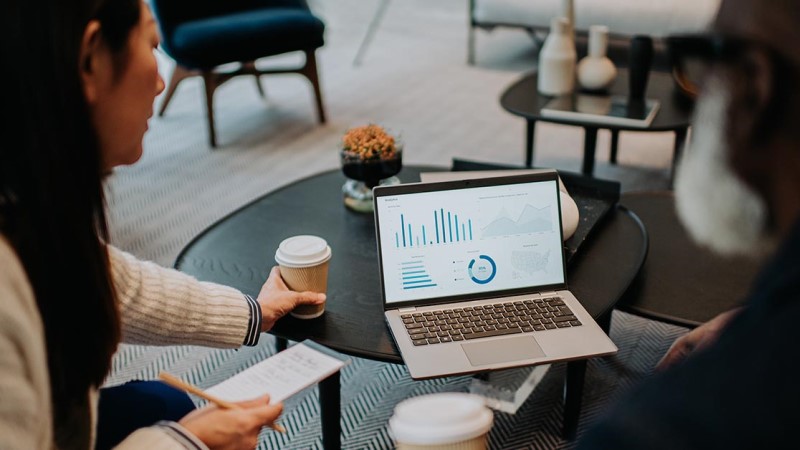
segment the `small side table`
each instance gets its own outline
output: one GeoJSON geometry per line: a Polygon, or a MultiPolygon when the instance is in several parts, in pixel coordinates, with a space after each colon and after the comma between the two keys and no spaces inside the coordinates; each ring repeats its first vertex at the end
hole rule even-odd
{"type": "MultiPolygon", "coordinates": [[[[537,88],[537,73],[533,72],[524,76],[509,87],[502,95],[500,101],[502,107],[510,113],[524,118],[527,123],[525,165],[531,168],[533,164],[534,138],[536,122],[541,121],[583,127],[585,131],[584,146],[584,154],[582,169],[583,174],[591,176],[594,170],[596,142],[598,129],[609,129],[612,134],[611,153],[610,162],[616,165],[618,140],[620,131],[660,132],[671,131],[675,132],[675,138],[672,173],[686,141],[691,113],[689,106],[676,95],[672,78],[669,74],[651,71],[645,98],[657,99],[661,104],[658,113],[649,127],[643,128],[615,125],[604,125],[541,116],[541,110],[553,97],[539,94],[537,88]]],[[[616,81],[609,90],[611,95],[628,95],[628,69],[620,69],[616,81]]]]}

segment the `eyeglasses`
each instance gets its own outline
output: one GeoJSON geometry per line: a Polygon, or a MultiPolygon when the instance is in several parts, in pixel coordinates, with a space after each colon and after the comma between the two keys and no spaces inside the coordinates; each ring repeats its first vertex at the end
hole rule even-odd
{"type": "Polygon", "coordinates": [[[743,44],[740,40],[718,35],[678,35],[665,38],[674,79],[680,89],[693,98],[697,97],[714,64],[725,60],[729,60],[742,52],[743,44]]]}
{"type": "Polygon", "coordinates": [[[757,47],[767,52],[777,63],[785,64],[785,59],[777,52],[768,45],[757,41],[740,37],[717,34],[694,35],[678,35],[667,37],[666,42],[674,78],[679,87],[686,93],[692,97],[697,97],[714,66],[720,63],[731,63],[736,61],[748,47],[757,47]]]}

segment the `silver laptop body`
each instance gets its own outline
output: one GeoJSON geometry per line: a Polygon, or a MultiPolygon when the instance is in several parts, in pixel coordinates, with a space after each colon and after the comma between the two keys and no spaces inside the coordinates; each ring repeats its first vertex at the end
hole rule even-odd
{"type": "Polygon", "coordinates": [[[435,183],[423,183],[378,187],[374,189],[375,220],[385,317],[396,344],[413,378],[419,379],[570,360],[616,353],[617,348],[572,294],[567,290],[557,175],[554,171],[547,173],[435,183]]]}

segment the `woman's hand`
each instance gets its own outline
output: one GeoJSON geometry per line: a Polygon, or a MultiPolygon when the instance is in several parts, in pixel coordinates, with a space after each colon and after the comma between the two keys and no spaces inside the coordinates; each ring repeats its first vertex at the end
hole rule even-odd
{"type": "Polygon", "coordinates": [[[241,408],[235,409],[222,409],[212,405],[193,411],[180,420],[180,424],[213,450],[251,450],[255,448],[258,442],[259,433],[264,426],[274,423],[281,413],[283,408],[282,404],[269,405],[269,396],[265,395],[254,400],[236,403],[241,408]]]}
{"type": "Polygon", "coordinates": [[[272,328],[276,321],[287,314],[298,305],[307,304],[320,304],[324,302],[326,298],[325,294],[310,292],[297,292],[289,290],[285,283],[281,277],[279,267],[275,266],[271,271],[257,298],[262,310],[262,331],[267,331],[272,328]]]}
{"type": "Polygon", "coordinates": [[[656,370],[664,370],[684,360],[692,353],[707,347],[715,342],[723,330],[731,320],[734,317],[740,312],[741,308],[736,308],[719,315],[677,339],[656,366],[656,370]]]}

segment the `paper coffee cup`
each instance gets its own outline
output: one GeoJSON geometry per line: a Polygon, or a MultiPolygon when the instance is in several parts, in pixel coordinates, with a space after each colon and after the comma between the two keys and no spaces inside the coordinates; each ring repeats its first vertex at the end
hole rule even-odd
{"type": "MultiPolygon", "coordinates": [[[[311,291],[326,294],[329,263],[332,253],[326,241],[320,237],[308,235],[301,235],[284,239],[275,253],[275,260],[279,264],[282,278],[290,289],[296,291],[311,291]]],[[[309,319],[318,317],[324,313],[325,303],[317,305],[301,305],[295,308],[290,314],[300,319],[309,319]]]]}
{"type": "Polygon", "coordinates": [[[397,405],[389,422],[389,428],[398,450],[484,450],[488,449],[487,436],[493,424],[493,412],[486,407],[483,398],[471,394],[461,393],[442,393],[421,396],[405,400],[397,405]]]}

